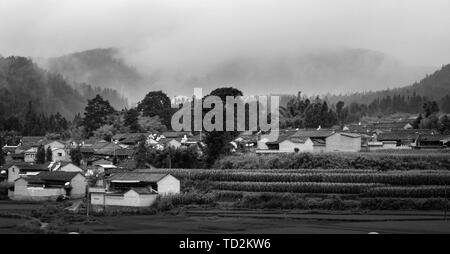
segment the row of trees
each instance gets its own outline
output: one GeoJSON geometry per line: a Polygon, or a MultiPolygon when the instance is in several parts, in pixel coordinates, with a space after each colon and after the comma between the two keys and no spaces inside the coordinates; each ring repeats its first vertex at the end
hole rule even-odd
{"type": "Polygon", "coordinates": [[[336,110],[329,108],[327,102],[324,100],[322,100],[318,97],[312,101],[308,98],[302,97],[301,92],[299,92],[296,97],[287,102],[287,107],[280,107],[280,126],[283,128],[316,128],[320,126],[326,128],[331,127],[339,122],[339,118],[343,115],[342,109],[341,107],[337,114],[336,110]]]}
{"type": "Polygon", "coordinates": [[[42,136],[48,133],[62,133],[68,129],[70,123],[59,113],[53,114],[48,116],[42,113],[37,113],[32,102],[29,101],[28,110],[24,118],[22,119],[15,116],[11,116],[5,119],[0,119],[0,130],[9,131],[16,131],[20,133],[25,136],[42,136]]]}
{"type": "Polygon", "coordinates": [[[50,146],[46,147],[48,148],[46,150],[43,145],[40,145],[37,149],[37,153],[35,158],[35,162],[38,164],[43,164],[47,162],[51,162],[53,160],[52,155],[52,151],[50,146]]]}
{"type": "Polygon", "coordinates": [[[165,131],[170,124],[172,112],[170,100],[164,93],[159,91],[148,93],[142,101],[137,105],[139,107],[117,111],[110,105],[109,101],[105,100],[99,95],[87,102],[83,119],[79,114],[74,121],[75,127],[81,136],[88,137],[94,136],[108,140],[116,133],[133,133],[159,131],[165,131]]]}

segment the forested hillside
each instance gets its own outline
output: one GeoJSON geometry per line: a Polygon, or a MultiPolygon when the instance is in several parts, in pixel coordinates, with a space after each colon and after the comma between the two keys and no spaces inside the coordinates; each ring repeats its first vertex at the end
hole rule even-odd
{"type": "Polygon", "coordinates": [[[100,94],[105,98],[112,101],[113,106],[122,105],[126,105],[126,100],[120,97],[116,91],[112,89],[102,89],[93,87],[87,84],[81,84],[74,87],[70,85],[61,75],[47,72],[40,68],[29,59],[22,57],[16,57],[12,56],[5,58],[0,56],[0,122],[4,123],[11,116],[17,117],[19,120],[24,118],[30,108],[30,103],[33,110],[38,114],[43,114],[47,115],[59,113],[64,117],[71,121],[77,113],[82,113],[87,103],[87,99],[93,98],[96,94],[100,94]]]}
{"type": "Polygon", "coordinates": [[[375,107],[377,104],[384,108],[392,107],[387,111],[398,112],[408,112],[417,113],[424,101],[429,100],[434,100],[438,102],[441,110],[448,113],[450,112],[450,64],[444,66],[439,70],[417,82],[409,86],[395,89],[384,90],[375,92],[357,93],[346,95],[327,95],[327,101],[332,104],[342,101],[348,105],[354,102],[368,105],[372,103],[375,107]]]}
{"type": "MultiPolygon", "coordinates": [[[[58,57],[46,59],[39,59],[38,64],[48,71],[61,74],[71,84],[82,84],[86,83],[102,89],[109,89],[120,92],[120,96],[114,101],[112,97],[105,94],[101,95],[110,101],[112,105],[118,108],[122,108],[120,104],[123,96],[130,98],[137,98],[142,99],[142,93],[143,83],[142,78],[138,72],[132,67],[127,65],[119,55],[118,49],[113,48],[107,48],[103,49],[94,49],[65,55],[58,57]]],[[[87,91],[86,87],[82,87],[82,91],[87,91]]]]}

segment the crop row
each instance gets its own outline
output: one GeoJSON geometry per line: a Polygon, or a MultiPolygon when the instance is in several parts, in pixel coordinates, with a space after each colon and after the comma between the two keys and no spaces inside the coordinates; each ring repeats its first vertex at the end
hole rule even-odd
{"type": "Polygon", "coordinates": [[[248,182],[306,182],[339,183],[377,183],[402,186],[407,185],[450,185],[450,174],[422,173],[350,173],[346,174],[338,173],[278,173],[244,172],[229,172],[216,170],[193,171],[181,170],[164,171],[169,172],[175,176],[182,179],[215,181],[248,182]]]}
{"type": "Polygon", "coordinates": [[[326,193],[349,194],[360,194],[367,191],[372,188],[384,186],[379,184],[365,183],[325,183],[305,182],[307,183],[295,182],[290,183],[282,182],[211,182],[211,188],[218,190],[230,190],[235,191],[258,192],[282,192],[305,193],[326,193]]]}
{"type": "Polygon", "coordinates": [[[418,198],[444,197],[447,197],[450,193],[450,186],[424,186],[406,187],[390,186],[388,187],[376,187],[369,190],[362,195],[368,197],[397,197],[418,198]]]}

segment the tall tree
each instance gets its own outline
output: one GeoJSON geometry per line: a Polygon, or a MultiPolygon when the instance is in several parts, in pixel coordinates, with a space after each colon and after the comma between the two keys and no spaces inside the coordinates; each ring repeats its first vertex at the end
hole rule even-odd
{"type": "MultiPolygon", "coordinates": [[[[214,131],[206,132],[204,141],[207,147],[206,150],[206,161],[208,165],[212,165],[220,155],[227,154],[229,151],[230,146],[230,142],[236,138],[239,132],[235,131],[214,131]]],[[[223,104],[225,104],[227,96],[231,96],[235,97],[239,96],[243,96],[243,94],[240,90],[230,87],[223,88],[219,88],[212,91],[210,95],[219,97],[222,101],[223,104]]],[[[223,124],[223,130],[227,129],[226,128],[226,121],[231,119],[224,117],[223,124]]],[[[236,118],[231,120],[236,122],[237,116],[236,111],[233,117],[236,118]]],[[[225,107],[223,107],[224,112],[223,113],[224,116],[226,115],[225,107]]]]}
{"type": "Polygon", "coordinates": [[[139,117],[140,115],[138,110],[134,108],[133,108],[131,109],[130,109],[125,112],[124,121],[124,125],[128,127],[129,127],[131,133],[136,133],[140,132],[141,128],[141,127],[139,124],[139,117]]]}
{"type": "Polygon", "coordinates": [[[114,109],[107,100],[105,100],[99,95],[98,95],[91,100],[88,100],[88,104],[85,109],[83,124],[88,135],[88,137],[92,135],[94,130],[96,130],[102,126],[106,124],[106,121],[109,115],[116,111],[114,109]]]}
{"type": "Polygon", "coordinates": [[[145,168],[147,160],[147,149],[145,139],[141,139],[141,140],[138,145],[135,155],[136,164],[137,168],[145,168]]]}
{"type": "Polygon", "coordinates": [[[4,146],[3,137],[0,137],[0,166],[4,164],[5,163],[5,159],[4,155],[3,146],[4,146]]]}
{"type": "Polygon", "coordinates": [[[46,161],[46,152],[43,145],[40,145],[37,150],[37,152],[35,162],[38,164],[44,164],[46,161]]]}
{"type": "Polygon", "coordinates": [[[159,116],[162,120],[162,122],[169,130],[171,126],[171,120],[173,109],[172,111],[170,98],[164,93],[161,91],[151,91],[146,95],[142,101],[138,103],[137,109],[142,112],[143,116],[150,116],[148,117],[159,116]]]}
{"type": "Polygon", "coordinates": [[[82,155],[80,147],[76,147],[70,151],[70,155],[72,163],[77,166],[79,166],[81,165],[82,155]]]}
{"type": "Polygon", "coordinates": [[[435,113],[439,112],[439,107],[436,101],[428,101],[430,102],[425,102],[423,105],[423,109],[425,116],[425,118],[427,118],[431,115],[435,113]]]}
{"type": "Polygon", "coordinates": [[[52,150],[50,146],[48,146],[46,152],[46,162],[52,162],[53,160],[52,155],[53,157],[52,153],[52,150]]]}

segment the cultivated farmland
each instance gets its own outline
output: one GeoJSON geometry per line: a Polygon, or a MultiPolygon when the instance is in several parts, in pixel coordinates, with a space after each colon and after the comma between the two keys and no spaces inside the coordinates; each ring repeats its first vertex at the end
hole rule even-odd
{"type": "MultiPolygon", "coordinates": [[[[216,197],[234,197],[235,200],[242,199],[252,196],[252,202],[257,202],[254,197],[264,195],[264,199],[280,199],[290,195],[289,203],[293,197],[304,201],[308,198],[328,198],[341,199],[354,205],[351,201],[368,203],[372,199],[389,199],[389,203],[407,203],[406,208],[411,207],[415,208],[425,206],[429,209],[443,207],[445,203],[445,199],[450,192],[450,170],[434,170],[382,171],[358,169],[267,169],[257,170],[234,169],[224,170],[192,169],[155,169],[154,172],[169,173],[181,179],[183,183],[184,190],[195,190],[216,193],[216,197]]],[[[300,206],[297,201],[297,206],[304,207],[304,202],[300,206]]],[[[308,200],[314,202],[318,200],[308,200]]]]}

